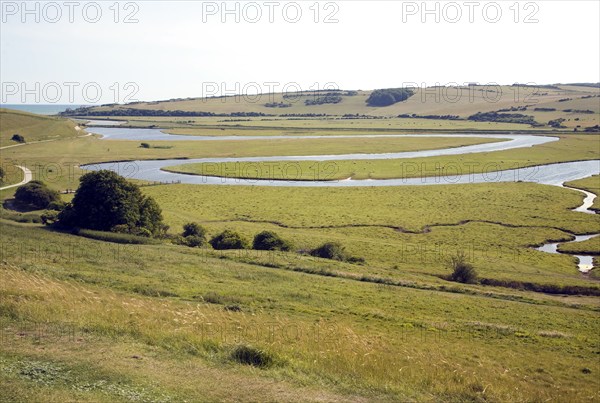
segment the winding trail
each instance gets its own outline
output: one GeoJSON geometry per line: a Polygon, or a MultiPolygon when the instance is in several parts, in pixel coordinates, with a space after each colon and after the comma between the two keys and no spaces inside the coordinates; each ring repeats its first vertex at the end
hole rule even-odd
{"type": "Polygon", "coordinates": [[[31,170],[23,166],[15,166],[18,168],[22,170],[24,174],[24,179],[20,182],[19,183],[6,186],[0,188],[0,190],[3,190],[23,185],[31,181],[33,177],[31,170]]]}

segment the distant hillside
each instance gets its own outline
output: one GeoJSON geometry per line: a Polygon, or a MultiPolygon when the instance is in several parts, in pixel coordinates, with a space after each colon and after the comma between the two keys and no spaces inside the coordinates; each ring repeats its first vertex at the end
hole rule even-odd
{"type": "Polygon", "coordinates": [[[204,117],[212,116],[235,117],[316,117],[333,116],[353,118],[370,117],[402,117],[411,116],[437,118],[467,119],[477,114],[478,118],[495,116],[489,112],[504,113],[517,112],[523,116],[520,121],[543,125],[557,119],[565,119],[565,126],[575,128],[593,126],[599,124],[600,104],[600,89],[591,85],[495,86],[430,87],[422,89],[392,89],[369,91],[310,91],[304,92],[177,99],[162,101],[129,103],[125,105],[112,104],[69,111],[66,116],[187,116],[204,117]]]}
{"type": "Polygon", "coordinates": [[[18,143],[11,140],[14,134],[18,134],[24,137],[26,142],[54,139],[59,138],[74,137],[82,133],[75,129],[76,125],[73,121],[64,118],[39,115],[33,114],[26,112],[1,108],[0,111],[0,146],[6,146],[18,143]]]}

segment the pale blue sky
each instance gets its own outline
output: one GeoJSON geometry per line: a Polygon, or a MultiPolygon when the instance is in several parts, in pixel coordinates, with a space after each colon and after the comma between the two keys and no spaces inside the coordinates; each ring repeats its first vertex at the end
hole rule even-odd
{"type": "MultiPolygon", "coordinates": [[[[134,99],[152,100],[210,95],[225,82],[227,91],[244,90],[254,92],[256,88],[281,90],[286,83],[297,83],[302,90],[333,83],[342,89],[368,89],[400,86],[408,82],[435,84],[475,82],[519,83],[598,82],[600,67],[600,9],[598,1],[520,1],[515,9],[514,1],[482,2],[472,10],[474,22],[469,22],[469,10],[462,1],[454,2],[463,14],[457,23],[447,22],[456,17],[456,9],[447,2],[438,2],[440,22],[435,22],[436,14],[422,15],[421,2],[402,2],[344,1],[319,3],[319,22],[315,23],[314,1],[291,3],[282,0],[274,9],[274,23],[268,21],[269,5],[260,0],[249,6],[244,2],[227,2],[229,9],[238,8],[241,21],[236,23],[234,14],[226,15],[227,21],[221,22],[222,2],[171,1],[123,2],[118,4],[120,22],[114,23],[114,1],[98,2],[102,15],[97,23],[86,22],[83,14],[84,0],[73,9],[73,23],[69,22],[68,7],[57,1],[63,16],[54,24],[55,9],[43,2],[29,2],[33,14],[23,14],[21,2],[2,1],[0,71],[4,103],[21,103],[24,89],[34,89],[39,82],[40,104],[54,97],[57,82],[62,94],[59,103],[68,103],[69,87],[62,83],[74,81],[74,103],[82,103],[94,97],[93,87],[85,98],[81,87],[87,83],[97,83],[102,92],[100,103],[120,102],[137,87],[134,99]],[[286,17],[294,18],[296,3],[302,11],[300,22],[292,23],[285,20],[282,8],[287,7],[286,17]],[[256,24],[244,21],[244,9],[248,18],[255,18],[257,8],[264,14],[256,24]],[[497,23],[486,22],[485,18],[494,19],[497,4],[503,13],[497,23]],[[124,16],[135,11],[136,23],[123,23],[124,16]],[[332,12],[338,23],[323,23],[325,16],[332,12]],[[531,13],[538,23],[524,23],[524,19],[531,13]],[[120,91],[116,95],[114,83],[119,83],[120,91]],[[37,4],[40,22],[35,22],[37,4]],[[136,85],[123,88],[129,81],[136,85]]],[[[86,17],[95,18],[94,7],[88,5],[86,17]]],[[[34,94],[25,96],[27,103],[35,103],[34,94]]],[[[429,1],[427,6],[433,10],[437,3],[429,1]]]]}

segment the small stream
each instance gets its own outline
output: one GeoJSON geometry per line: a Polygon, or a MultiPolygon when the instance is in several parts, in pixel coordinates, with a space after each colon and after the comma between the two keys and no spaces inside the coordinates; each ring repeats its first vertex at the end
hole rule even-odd
{"type": "MultiPolygon", "coordinates": [[[[574,236],[574,240],[563,242],[557,242],[547,243],[535,249],[543,252],[557,254],[562,252],[558,252],[558,245],[563,244],[581,242],[600,236],[600,232],[596,234],[574,236]]],[[[590,209],[594,201],[597,196],[590,192],[580,189],[568,187],[569,188],[579,191],[585,194],[586,196],[581,206],[579,206],[571,211],[581,212],[589,214],[595,214],[595,211],[590,209]]],[[[593,269],[593,255],[574,255],[578,260],[578,268],[581,273],[587,273],[593,269]]],[[[563,182],[562,187],[566,187],[563,182]]]]}

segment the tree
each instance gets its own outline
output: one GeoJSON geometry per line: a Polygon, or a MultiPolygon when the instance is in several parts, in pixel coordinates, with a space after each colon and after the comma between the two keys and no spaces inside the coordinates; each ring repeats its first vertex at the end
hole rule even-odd
{"type": "Polygon", "coordinates": [[[166,232],[166,227],[162,221],[161,209],[154,199],[143,195],[138,186],[129,182],[124,178],[111,171],[104,170],[84,174],[80,179],[80,185],[76,192],[72,202],[59,214],[59,224],[66,227],[77,227],[103,231],[126,232],[137,234],[148,234],[156,236],[166,232]]]}
{"type": "Polygon", "coordinates": [[[271,231],[263,231],[255,236],[253,243],[253,249],[258,250],[274,250],[287,251],[291,250],[291,244],[287,241],[278,236],[277,234],[271,231]]]}
{"type": "Polygon", "coordinates": [[[18,187],[15,193],[15,200],[19,203],[39,209],[43,209],[48,208],[49,205],[60,201],[60,197],[57,191],[48,188],[42,181],[34,180],[18,187]]]}
{"type": "Polygon", "coordinates": [[[223,232],[217,235],[210,240],[210,243],[214,249],[218,250],[237,249],[248,249],[248,241],[244,238],[238,233],[231,230],[224,230],[223,232]]]}
{"type": "Polygon", "coordinates": [[[466,255],[462,252],[458,252],[457,254],[449,258],[448,265],[453,271],[450,277],[451,280],[463,283],[475,283],[477,278],[477,274],[473,266],[467,260],[466,255]]]}

